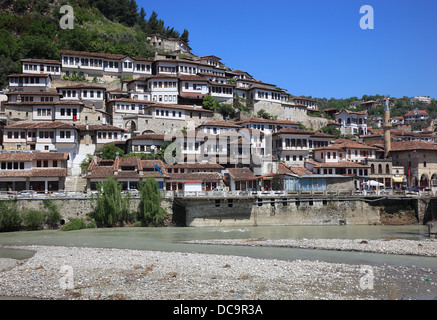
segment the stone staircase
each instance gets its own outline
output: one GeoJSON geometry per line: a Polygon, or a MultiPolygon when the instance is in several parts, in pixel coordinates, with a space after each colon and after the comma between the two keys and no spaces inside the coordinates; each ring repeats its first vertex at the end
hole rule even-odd
{"type": "Polygon", "coordinates": [[[83,192],[85,189],[87,183],[86,179],[82,178],[81,175],[70,175],[66,177],[65,186],[65,191],[83,192]]]}

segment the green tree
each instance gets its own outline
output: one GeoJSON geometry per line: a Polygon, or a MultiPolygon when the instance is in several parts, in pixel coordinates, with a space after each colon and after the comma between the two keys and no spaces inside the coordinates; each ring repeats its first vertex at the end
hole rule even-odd
{"type": "Polygon", "coordinates": [[[278,117],[274,116],[273,116],[265,111],[266,110],[262,109],[258,111],[257,115],[260,119],[261,118],[269,120],[275,119],[278,117]]]}
{"type": "Polygon", "coordinates": [[[236,110],[234,108],[232,104],[219,103],[216,109],[217,113],[218,112],[223,115],[223,116],[225,119],[230,118],[235,118],[236,114],[236,110]]]}
{"type": "Polygon", "coordinates": [[[87,154],[86,158],[81,161],[80,166],[82,174],[86,173],[88,168],[90,164],[93,159],[93,155],[91,154],[87,154]]]}
{"type": "Polygon", "coordinates": [[[110,159],[114,160],[117,156],[117,152],[119,156],[120,157],[124,156],[124,151],[121,149],[115,146],[115,145],[110,144],[105,146],[104,146],[101,151],[102,151],[102,158],[106,160],[110,159]]]}
{"type": "Polygon", "coordinates": [[[137,215],[138,219],[142,224],[144,226],[164,226],[164,217],[166,213],[164,209],[161,206],[161,198],[159,189],[157,183],[154,178],[149,178],[140,182],[139,186],[140,198],[140,202],[138,206],[138,211],[137,215]]]}
{"type": "Polygon", "coordinates": [[[16,231],[20,229],[23,220],[22,215],[18,208],[17,201],[11,200],[6,201],[0,201],[0,231],[16,231]]]}
{"type": "Polygon", "coordinates": [[[90,216],[94,219],[98,227],[114,227],[117,223],[124,224],[128,210],[128,206],[127,199],[122,197],[121,190],[123,186],[112,177],[108,177],[103,183],[98,183],[97,187],[98,191],[95,197],[96,205],[90,216]]]}
{"type": "Polygon", "coordinates": [[[188,44],[189,42],[189,33],[187,29],[184,29],[184,30],[180,38],[183,41],[188,44]]]}
{"type": "Polygon", "coordinates": [[[342,135],[340,130],[332,126],[326,126],[322,128],[321,129],[323,133],[335,136],[335,139],[339,139],[341,136],[342,135]]]}
{"type": "Polygon", "coordinates": [[[211,95],[207,94],[208,95],[205,95],[203,100],[202,103],[203,108],[207,110],[212,110],[212,111],[216,110],[217,106],[217,103],[211,95]]]}
{"type": "Polygon", "coordinates": [[[54,200],[46,199],[43,202],[44,206],[47,210],[47,212],[45,216],[45,222],[50,228],[54,229],[58,226],[61,216],[58,206],[52,201],[54,200]]]}

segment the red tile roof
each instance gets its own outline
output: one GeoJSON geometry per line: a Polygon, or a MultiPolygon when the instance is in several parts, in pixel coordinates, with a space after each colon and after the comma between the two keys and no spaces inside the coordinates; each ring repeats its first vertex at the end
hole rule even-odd
{"type": "Polygon", "coordinates": [[[248,168],[230,168],[226,169],[228,170],[230,177],[234,179],[235,180],[245,180],[256,177],[255,176],[255,174],[248,168]]]}
{"type": "Polygon", "coordinates": [[[76,129],[76,127],[72,125],[66,123],[60,122],[53,122],[50,121],[46,122],[41,122],[21,123],[21,122],[16,124],[10,125],[3,127],[6,129],[76,129]]]}
{"type": "Polygon", "coordinates": [[[0,152],[0,162],[11,161],[24,161],[45,160],[69,160],[69,153],[51,152],[0,152]]]}
{"type": "Polygon", "coordinates": [[[49,168],[45,169],[41,169],[23,170],[4,170],[0,171],[0,178],[4,178],[25,177],[66,177],[67,173],[67,169],[65,168],[49,168]]]}

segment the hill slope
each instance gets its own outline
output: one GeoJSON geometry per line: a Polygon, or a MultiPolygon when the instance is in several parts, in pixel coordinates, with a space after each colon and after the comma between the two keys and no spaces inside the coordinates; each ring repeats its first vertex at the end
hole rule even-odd
{"type": "Polygon", "coordinates": [[[154,56],[156,50],[146,40],[147,34],[159,33],[167,37],[179,38],[188,43],[188,31],[184,30],[182,34],[170,27],[166,27],[164,21],[160,20],[156,12],[152,12],[147,20],[144,8],[139,10],[134,0],[85,0],[69,1],[68,4],[74,8],[74,28],[64,30],[59,26],[59,22],[63,15],[59,11],[62,5],[67,4],[67,1],[51,0],[0,0],[0,51],[0,86],[5,84],[7,75],[16,72],[20,72],[20,60],[24,58],[59,59],[59,49],[133,55],[139,57],[149,58],[154,56]]]}

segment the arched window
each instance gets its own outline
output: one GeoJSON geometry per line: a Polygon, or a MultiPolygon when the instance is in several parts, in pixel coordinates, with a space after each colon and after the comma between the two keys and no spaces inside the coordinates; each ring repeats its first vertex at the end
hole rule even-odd
{"type": "Polygon", "coordinates": [[[371,174],[375,174],[375,168],[374,164],[371,164],[371,169],[370,167],[371,171],[371,174]]]}
{"type": "Polygon", "coordinates": [[[378,174],[382,174],[382,166],[380,163],[378,166],[378,174]]]}
{"type": "Polygon", "coordinates": [[[389,164],[386,164],[386,173],[387,175],[390,174],[390,168],[389,164]]]}

